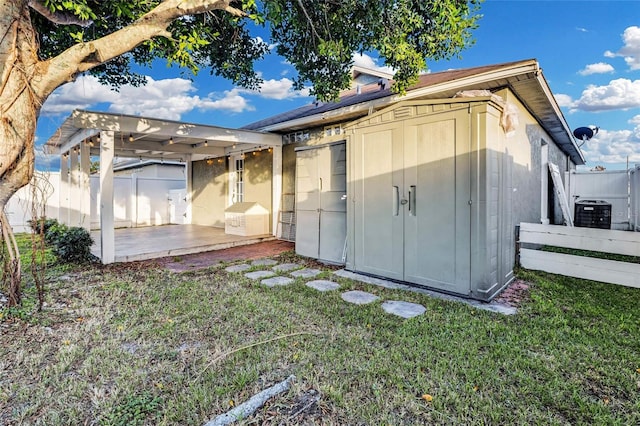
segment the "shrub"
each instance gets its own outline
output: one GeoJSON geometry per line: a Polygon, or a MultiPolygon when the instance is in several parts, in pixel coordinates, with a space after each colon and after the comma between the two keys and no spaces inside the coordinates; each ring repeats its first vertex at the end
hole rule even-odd
{"type": "Polygon", "coordinates": [[[64,224],[58,223],[57,221],[52,225],[50,226],[44,234],[44,238],[46,243],[50,245],[57,245],[57,240],[63,236],[69,231],[69,227],[64,224]]]}
{"type": "Polygon", "coordinates": [[[33,233],[35,233],[44,235],[46,240],[47,234],[51,228],[55,226],[60,225],[57,219],[51,218],[47,218],[43,216],[38,219],[32,219],[27,222],[31,228],[33,233]]]}
{"type": "Polygon", "coordinates": [[[60,261],[68,263],[80,263],[88,261],[92,259],[92,255],[90,250],[93,242],[89,232],[85,229],[80,227],[67,227],[63,224],[50,229],[51,238],[53,239],[53,251],[60,261]]]}

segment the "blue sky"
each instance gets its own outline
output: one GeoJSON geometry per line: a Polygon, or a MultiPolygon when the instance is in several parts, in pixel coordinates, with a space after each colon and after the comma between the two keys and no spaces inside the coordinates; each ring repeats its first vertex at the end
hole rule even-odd
{"type": "MultiPolygon", "coordinates": [[[[571,129],[594,124],[600,128],[599,133],[583,146],[588,168],[601,164],[610,170],[624,168],[628,157],[631,165],[640,163],[640,1],[552,1],[486,0],[482,5],[480,27],[473,33],[477,43],[461,53],[460,59],[428,63],[430,71],[464,68],[534,58],[538,60],[571,129]]],[[[57,90],[44,105],[37,128],[37,144],[42,145],[74,108],[132,114],[230,127],[238,127],[313,101],[305,92],[293,92],[291,79],[296,71],[275,53],[255,65],[265,81],[259,93],[235,87],[226,80],[210,76],[206,69],[190,81],[179,69],[169,68],[159,62],[151,68],[141,70],[150,77],[148,85],[140,88],[124,87],[117,93],[101,86],[91,77],[83,76],[57,90]]],[[[373,54],[355,57],[356,63],[371,67],[385,65],[373,54]]],[[[37,168],[45,168],[57,160],[38,154],[37,168]]]]}

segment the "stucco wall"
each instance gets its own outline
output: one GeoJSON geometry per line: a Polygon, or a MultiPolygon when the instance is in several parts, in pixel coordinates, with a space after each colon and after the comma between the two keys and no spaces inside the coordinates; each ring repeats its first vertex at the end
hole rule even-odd
{"type": "Polygon", "coordinates": [[[256,151],[254,156],[253,153],[245,153],[244,191],[244,202],[257,202],[272,213],[272,204],[271,200],[272,194],[272,154],[265,150],[262,151],[256,151]]]}
{"type": "Polygon", "coordinates": [[[191,197],[192,203],[192,223],[198,225],[209,226],[224,227],[224,211],[227,206],[228,190],[227,181],[228,177],[226,161],[219,163],[217,161],[212,164],[207,164],[205,160],[192,162],[192,182],[193,192],[191,197]]]}
{"type": "MultiPolygon", "coordinates": [[[[553,141],[549,135],[511,92],[506,89],[496,93],[510,103],[518,107],[518,127],[512,135],[508,135],[506,141],[506,150],[513,158],[514,163],[513,178],[514,193],[513,198],[513,211],[515,223],[524,222],[539,223],[541,218],[542,176],[543,172],[548,174],[548,165],[543,170],[542,159],[542,144],[548,144],[548,161],[558,165],[562,176],[567,169],[567,162],[572,170],[575,166],[553,141]]],[[[549,219],[551,223],[563,224],[562,212],[558,201],[554,194],[551,178],[549,176],[547,192],[549,201],[549,219]]]]}

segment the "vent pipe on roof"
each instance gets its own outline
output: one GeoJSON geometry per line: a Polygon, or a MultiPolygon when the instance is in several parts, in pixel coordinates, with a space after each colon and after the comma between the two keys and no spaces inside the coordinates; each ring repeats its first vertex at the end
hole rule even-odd
{"type": "Polygon", "coordinates": [[[359,85],[356,85],[356,94],[359,95],[361,94],[361,85],[357,84],[359,85]]]}

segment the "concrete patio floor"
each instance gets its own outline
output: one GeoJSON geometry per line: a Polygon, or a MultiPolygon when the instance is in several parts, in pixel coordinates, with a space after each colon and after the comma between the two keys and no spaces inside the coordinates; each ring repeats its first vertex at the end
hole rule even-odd
{"type": "MultiPolygon", "coordinates": [[[[249,236],[226,235],[224,229],[212,227],[193,225],[164,225],[135,228],[121,228],[115,230],[115,262],[129,262],[171,256],[178,256],[222,249],[276,239],[271,235],[249,236]]],[[[91,253],[101,259],[100,230],[90,232],[94,242],[91,253]]]]}

